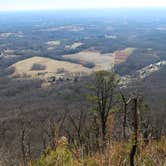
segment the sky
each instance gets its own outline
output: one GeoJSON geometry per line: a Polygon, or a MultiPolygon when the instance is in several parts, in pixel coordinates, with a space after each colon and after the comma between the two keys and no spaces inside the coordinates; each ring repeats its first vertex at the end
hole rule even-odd
{"type": "Polygon", "coordinates": [[[110,8],[132,7],[166,7],[166,0],[0,0],[0,11],[6,11],[25,10],[34,10],[61,9],[68,9],[93,8],[110,8]]]}

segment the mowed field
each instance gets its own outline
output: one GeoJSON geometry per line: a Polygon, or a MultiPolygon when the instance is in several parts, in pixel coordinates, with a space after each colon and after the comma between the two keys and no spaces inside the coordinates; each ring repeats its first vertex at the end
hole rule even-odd
{"type": "Polygon", "coordinates": [[[22,76],[20,77],[28,76],[33,77],[40,76],[40,73],[43,73],[44,76],[51,76],[49,75],[54,74],[60,69],[64,69],[64,71],[73,73],[80,72],[90,73],[92,71],[88,68],[84,67],[81,65],[68,62],[55,60],[49,58],[39,57],[32,57],[18,62],[10,66],[15,68],[14,76],[22,76]],[[39,69],[37,69],[37,67],[33,69],[33,66],[36,66],[34,65],[39,66],[39,69]],[[40,67],[41,65],[41,69],[40,67]]]}
{"type": "Polygon", "coordinates": [[[75,54],[65,55],[62,57],[66,59],[66,60],[70,60],[78,62],[81,64],[92,63],[94,64],[94,67],[92,69],[93,71],[104,70],[111,70],[114,65],[114,57],[112,53],[106,54],[101,54],[100,52],[96,51],[83,51],[75,54]]]}
{"type": "Polygon", "coordinates": [[[83,51],[75,54],[65,55],[62,57],[65,58],[67,60],[71,60],[81,63],[79,64],[93,63],[94,65],[93,71],[104,70],[111,70],[114,66],[115,64],[119,64],[125,62],[130,55],[134,52],[135,48],[125,48],[127,49],[115,51],[114,53],[102,54],[98,51],[83,51]]]}

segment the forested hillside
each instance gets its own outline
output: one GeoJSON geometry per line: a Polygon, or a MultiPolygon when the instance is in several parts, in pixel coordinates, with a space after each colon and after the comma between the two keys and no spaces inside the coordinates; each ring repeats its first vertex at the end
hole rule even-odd
{"type": "Polygon", "coordinates": [[[112,73],[104,71],[100,71],[90,77],[85,77],[80,81],[68,84],[64,83],[48,88],[41,88],[42,81],[38,80],[30,80],[14,81],[5,75],[1,82],[1,93],[3,96],[0,101],[2,111],[1,112],[1,163],[4,165],[14,164],[42,166],[67,165],[116,165],[128,165],[133,162],[137,165],[143,165],[150,162],[153,165],[164,165],[165,159],[166,147],[164,121],[165,111],[158,112],[149,105],[147,99],[141,91],[135,91],[135,89],[124,89],[118,86],[119,77],[112,73]],[[14,88],[7,89],[11,86],[14,88]]]}

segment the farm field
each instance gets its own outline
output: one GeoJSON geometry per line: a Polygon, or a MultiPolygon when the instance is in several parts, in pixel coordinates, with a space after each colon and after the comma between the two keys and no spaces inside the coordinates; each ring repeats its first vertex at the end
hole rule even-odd
{"type": "Polygon", "coordinates": [[[114,64],[114,55],[112,53],[108,54],[101,54],[100,52],[96,51],[83,51],[81,52],[80,52],[76,54],[64,55],[63,57],[67,60],[72,60],[78,62],[82,64],[90,63],[94,64],[94,67],[92,68],[94,71],[103,70],[108,70],[112,69],[112,68],[114,64]]]}
{"type": "Polygon", "coordinates": [[[69,62],[54,60],[49,58],[39,57],[32,57],[18,62],[10,66],[15,68],[14,76],[18,76],[22,77],[27,76],[35,78],[40,76],[41,75],[45,77],[47,77],[53,74],[58,73],[56,72],[60,69],[62,69],[66,72],[76,73],[77,72],[79,73],[84,72],[88,74],[91,70],[88,68],[81,66],[83,65],[76,64],[69,62]],[[34,69],[33,68],[34,65],[39,66],[34,69]]]}
{"type": "Polygon", "coordinates": [[[78,62],[81,64],[91,63],[94,64],[93,71],[106,70],[110,70],[117,64],[124,63],[127,59],[134,51],[136,49],[132,48],[127,48],[123,50],[118,50],[112,53],[109,53],[103,54],[98,51],[91,51],[87,50],[79,52],[80,53],[65,55],[62,57],[66,59],[66,60],[70,60],[78,62]]]}

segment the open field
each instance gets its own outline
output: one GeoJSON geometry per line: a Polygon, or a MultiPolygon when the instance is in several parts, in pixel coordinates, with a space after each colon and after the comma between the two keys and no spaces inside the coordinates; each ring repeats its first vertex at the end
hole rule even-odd
{"type": "Polygon", "coordinates": [[[114,57],[112,53],[106,54],[101,54],[100,52],[96,51],[84,51],[74,54],[66,55],[62,56],[66,59],[75,61],[81,63],[81,64],[92,63],[96,66],[92,68],[94,71],[103,70],[108,70],[112,69],[114,60],[114,57]]]}
{"type": "Polygon", "coordinates": [[[61,42],[62,41],[56,40],[54,41],[50,41],[46,42],[46,45],[49,47],[46,49],[51,50],[52,50],[59,46],[60,46],[61,42]]]}
{"type": "Polygon", "coordinates": [[[91,63],[92,63],[96,66],[92,69],[95,71],[102,70],[111,70],[112,68],[115,64],[119,64],[125,62],[130,55],[132,54],[135,49],[136,48],[127,48],[123,50],[114,51],[116,52],[112,53],[103,54],[98,51],[84,51],[74,54],[66,55],[62,56],[66,59],[78,62],[82,64],[91,63]]]}
{"type": "Polygon", "coordinates": [[[11,33],[13,32],[7,32],[5,33],[0,33],[0,38],[6,38],[15,37],[20,38],[24,37],[23,33],[21,32],[11,33]]]}
{"type": "Polygon", "coordinates": [[[45,76],[45,77],[53,75],[51,74],[56,74],[58,70],[63,68],[64,71],[73,73],[78,72],[82,72],[89,73],[90,71],[91,70],[87,68],[82,66],[83,65],[76,64],[69,62],[60,61],[47,58],[39,57],[32,57],[18,62],[10,66],[15,68],[15,72],[14,75],[17,76],[26,76],[35,77],[40,75],[41,76],[45,76]],[[35,65],[40,67],[39,68],[33,69],[34,64],[35,65]]]}
{"type": "Polygon", "coordinates": [[[120,64],[126,61],[129,56],[135,51],[135,48],[126,48],[126,49],[118,51],[117,51],[113,54],[115,54],[115,64],[120,64]]]}
{"type": "Polygon", "coordinates": [[[76,42],[71,45],[67,45],[66,44],[65,49],[75,49],[81,46],[82,45],[84,44],[80,42],[76,42]]]}

